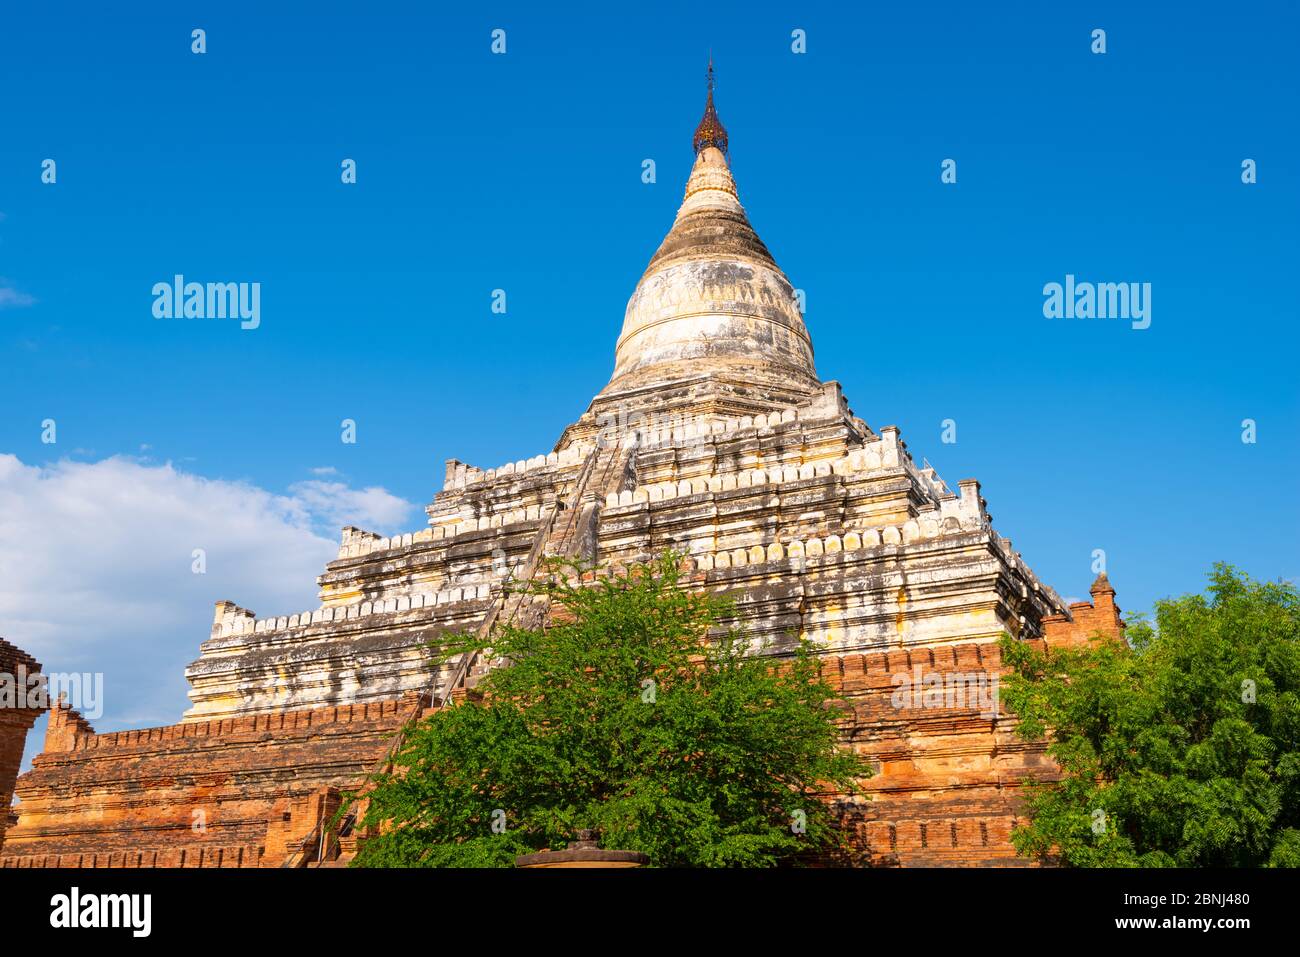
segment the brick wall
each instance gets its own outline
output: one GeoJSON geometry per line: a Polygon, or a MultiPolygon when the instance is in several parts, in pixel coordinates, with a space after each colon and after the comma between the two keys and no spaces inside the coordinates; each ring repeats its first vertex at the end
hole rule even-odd
{"type": "Polygon", "coordinates": [[[0,867],[84,866],[89,867],[276,867],[337,803],[337,790],[357,785],[386,752],[397,729],[413,711],[414,696],[385,701],[100,734],[75,712],[61,706],[53,707],[45,750],[18,783],[22,814],[0,853],[0,867]]]}
{"type": "Polygon", "coordinates": [[[1122,640],[1125,626],[1120,617],[1121,610],[1114,600],[1116,592],[1103,572],[1095,581],[1090,590],[1093,602],[1076,602],[1069,605],[1072,620],[1063,615],[1053,615],[1043,619],[1045,640],[1051,645],[1061,647],[1077,647],[1086,645],[1096,634],[1114,640],[1122,640]]]}
{"type": "MultiPolygon", "coordinates": [[[[10,806],[28,732],[41,711],[16,706],[22,703],[15,699],[0,706],[0,850],[3,849],[10,817],[10,806]]],[[[0,639],[0,674],[8,677],[16,690],[26,690],[25,676],[39,673],[41,666],[33,658],[3,639],[0,639]]]]}
{"type": "MultiPolygon", "coordinates": [[[[1045,752],[1046,742],[1024,742],[1014,732],[1015,718],[999,706],[989,710],[987,692],[1003,671],[998,645],[979,643],[835,658],[835,668],[828,676],[852,706],[842,725],[845,742],[871,761],[877,772],[863,787],[871,800],[843,808],[845,825],[853,829],[857,846],[877,865],[926,866],[1025,866],[1031,862],[1016,856],[1010,837],[1021,810],[1024,782],[1055,780],[1060,771],[1045,752]],[[933,684],[921,686],[920,696],[899,692],[915,689],[917,674],[933,684]]],[[[1098,634],[1113,641],[1122,639],[1123,627],[1110,583],[1102,575],[1092,587],[1093,602],[1071,604],[1072,619],[1055,615],[1045,629],[1044,643],[1056,647],[1079,647],[1098,634]]]]}
{"type": "MultiPolygon", "coordinates": [[[[356,787],[391,745],[392,736],[415,706],[414,696],[402,699],[99,734],[74,711],[53,707],[44,751],[18,784],[22,813],[0,853],[0,867],[239,867],[278,866],[336,805],[338,788],[356,787]]],[[[1010,842],[1025,780],[1051,780],[1058,772],[1039,742],[1022,742],[1014,735],[1014,719],[999,708],[988,709],[987,690],[1003,670],[997,644],[984,642],[827,657],[828,676],[849,703],[841,726],[845,743],[867,757],[878,771],[863,787],[871,800],[838,805],[857,845],[871,863],[886,866],[1026,866],[1010,842]]],[[[1116,640],[1124,633],[1113,591],[1103,576],[1092,588],[1093,602],[1070,605],[1070,613],[1044,621],[1047,644],[1076,647],[1098,633],[1116,640]]],[[[16,771],[22,738],[18,734],[11,764],[16,771]]]]}

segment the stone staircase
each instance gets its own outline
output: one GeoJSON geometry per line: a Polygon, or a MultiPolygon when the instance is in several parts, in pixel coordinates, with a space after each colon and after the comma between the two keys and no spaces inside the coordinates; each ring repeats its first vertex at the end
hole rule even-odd
{"type": "MultiPolygon", "coordinates": [[[[497,599],[475,631],[478,639],[486,639],[499,624],[514,624],[524,628],[539,628],[549,612],[549,600],[523,591],[518,584],[532,581],[548,557],[594,561],[599,513],[609,494],[621,491],[636,453],[635,444],[614,444],[596,447],[587,457],[568,498],[542,524],[526,561],[500,585],[497,599]]],[[[375,770],[385,769],[400,749],[407,730],[430,710],[445,707],[469,694],[495,664],[476,652],[463,656],[444,681],[439,683],[437,677],[417,704],[375,770]]],[[[330,828],[330,818],[323,815],[309,834],[296,844],[282,866],[289,868],[347,867],[357,852],[356,838],[350,827],[355,821],[345,822],[346,835],[330,828]]]]}
{"type": "MultiPolygon", "coordinates": [[[[632,447],[610,445],[597,447],[589,456],[577,478],[568,499],[553,513],[550,521],[540,530],[532,550],[520,573],[504,584],[502,599],[479,626],[478,638],[486,638],[499,623],[514,624],[524,628],[539,628],[549,611],[549,602],[543,597],[512,589],[511,585],[530,582],[542,567],[544,559],[555,558],[595,560],[596,532],[600,509],[610,491],[617,492],[623,483],[635,451],[632,447]]],[[[463,678],[449,681],[438,705],[445,704],[451,695],[470,691],[492,667],[493,663],[476,655],[465,665],[463,678]]]]}

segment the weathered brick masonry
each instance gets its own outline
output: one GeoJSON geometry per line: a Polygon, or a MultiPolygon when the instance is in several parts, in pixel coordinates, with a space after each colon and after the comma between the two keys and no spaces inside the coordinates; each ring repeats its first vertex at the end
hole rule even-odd
{"type": "Polygon", "coordinates": [[[431,677],[426,666],[426,643],[449,631],[489,629],[504,616],[535,620],[546,611],[506,593],[507,580],[532,577],[544,555],[577,556],[622,567],[649,559],[670,546],[689,557],[690,587],[729,595],[757,652],[782,655],[799,636],[813,641],[852,705],[843,722],[844,742],[868,755],[879,772],[864,785],[873,801],[842,804],[845,821],[877,864],[1018,865],[1009,838],[1023,781],[1057,773],[1039,745],[1016,740],[1009,719],[984,699],[1000,669],[998,638],[1068,644],[1122,633],[1112,588],[1099,578],[1090,603],[1064,604],[994,527],[978,482],[967,478],[951,489],[932,467],[915,461],[896,426],[873,429],[852,411],[837,382],[819,379],[801,300],[747,220],[726,158],[727,139],[710,101],[683,204],[627,305],[611,380],[547,453],[487,470],[451,459],[422,529],[390,538],[354,527],[344,529],[338,557],[320,575],[320,606],[302,613],[261,618],[230,601],[217,602],[211,634],[188,670],[191,706],[178,726],[97,735],[73,713],[55,713],[44,752],[18,784],[19,820],[0,852],[0,865],[267,866],[301,862],[342,787],[354,784],[380,759],[404,717],[472,686],[487,663],[456,661],[431,677]],[[943,697],[974,687],[975,698],[943,697]]]}
{"type": "MultiPolygon", "coordinates": [[[[859,842],[875,863],[914,866],[1023,866],[1028,862],[1015,856],[1009,837],[1020,805],[1019,792],[1026,780],[1055,780],[1059,770],[1044,753],[1044,742],[1024,742],[1013,732],[1014,720],[1000,707],[994,717],[984,711],[982,700],[969,700],[938,708],[893,706],[901,679],[914,675],[918,666],[926,675],[960,676],[969,689],[971,676],[986,675],[988,687],[1001,673],[1001,655],[996,643],[958,645],[841,657],[835,660],[840,689],[853,705],[852,721],[846,722],[845,737],[861,753],[867,755],[878,772],[864,786],[871,799],[846,817],[855,823],[859,842]]],[[[1063,615],[1047,623],[1044,639],[1034,642],[1058,647],[1079,646],[1098,634],[1112,640],[1122,640],[1123,626],[1109,585],[1103,576],[1093,587],[1093,603],[1072,603],[1073,621],[1063,615]]]]}
{"type": "Polygon", "coordinates": [[[0,681],[7,681],[13,697],[0,706],[0,850],[3,846],[11,816],[9,808],[24,750],[27,733],[41,713],[39,709],[22,707],[26,702],[19,699],[20,693],[25,695],[28,685],[27,678],[40,672],[41,665],[30,656],[5,640],[0,638],[0,681]]]}
{"type": "Polygon", "coordinates": [[[314,832],[323,815],[337,807],[337,789],[354,785],[383,756],[398,725],[414,704],[413,695],[403,699],[181,724],[156,728],[99,734],[74,712],[60,706],[52,710],[44,749],[22,781],[21,823],[4,846],[0,867],[249,867],[281,865],[295,843],[314,832]]]}

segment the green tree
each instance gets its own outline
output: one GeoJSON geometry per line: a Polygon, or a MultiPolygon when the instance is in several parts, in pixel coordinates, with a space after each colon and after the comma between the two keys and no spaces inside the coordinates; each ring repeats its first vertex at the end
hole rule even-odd
{"type": "MultiPolygon", "coordinates": [[[[783,661],[750,653],[742,635],[718,627],[729,608],[718,598],[679,587],[679,557],[670,553],[630,573],[575,580],[583,568],[556,562],[531,590],[559,607],[550,624],[538,630],[502,627],[490,637],[490,655],[506,664],[489,671],[468,701],[436,712],[414,727],[395,756],[393,770],[375,776],[362,826],[380,826],[380,834],[363,839],[355,864],[362,866],[510,866],[517,854],[563,846],[580,829],[597,829],[605,847],[643,851],[656,866],[761,866],[848,853],[845,837],[822,794],[850,790],[870,768],[839,744],[834,690],[820,675],[817,659],[805,643],[783,661]]],[[[481,645],[466,637],[441,650],[443,662],[481,645]]]]}
{"type": "Polygon", "coordinates": [[[1201,867],[1297,866],[1300,862],[1300,606],[1294,583],[1258,583],[1222,563],[1211,574],[1208,595],[1195,594],[1156,602],[1154,627],[1139,617],[1128,626],[1128,645],[1098,639],[1084,649],[1042,651],[1004,637],[1003,655],[1012,672],[1002,683],[1001,698],[1019,718],[1018,733],[1028,740],[1051,734],[1050,752],[1064,772],[1060,783],[1031,785],[1027,805],[1029,822],[1012,833],[1017,852],[1073,867],[1158,866],[1201,867]]]}

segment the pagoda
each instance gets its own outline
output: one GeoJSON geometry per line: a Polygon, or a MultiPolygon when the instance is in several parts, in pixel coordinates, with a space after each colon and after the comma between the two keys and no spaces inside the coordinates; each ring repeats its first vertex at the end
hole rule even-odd
{"type": "Polygon", "coordinates": [[[264,618],[230,601],[217,602],[210,636],[187,671],[191,705],[177,725],[101,734],[60,702],[52,709],[44,750],[17,783],[17,819],[0,848],[0,866],[313,866],[346,863],[360,838],[351,822],[332,823],[341,794],[387,758],[409,723],[462,697],[494,662],[463,657],[430,672],[428,645],[447,633],[544,622],[549,609],[513,586],[534,576],[551,555],[628,568],[673,548],[684,556],[687,587],[728,595],[756,654],[787,655],[799,639],[811,640],[850,705],[841,724],[844,744],[868,756],[876,770],[859,795],[832,797],[865,862],[892,865],[1021,865],[1009,840],[1023,783],[1057,774],[1041,743],[1019,741],[996,701],[1000,638],[1069,644],[1123,633],[1112,587],[1099,578],[1089,602],[1064,603],[994,528],[977,480],[949,483],[913,457],[896,426],[872,427],[854,412],[837,382],[820,379],[798,294],[748,220],[730,165],[728,133],[716,113],[711,64],[706,109],[693,140],[695,157],[680,208],[627,303],[610,379],[549,451],[489,468],[450,459],[421,529],[392,537],[350,526],[321,577],[318,607],[264,618]]]}

